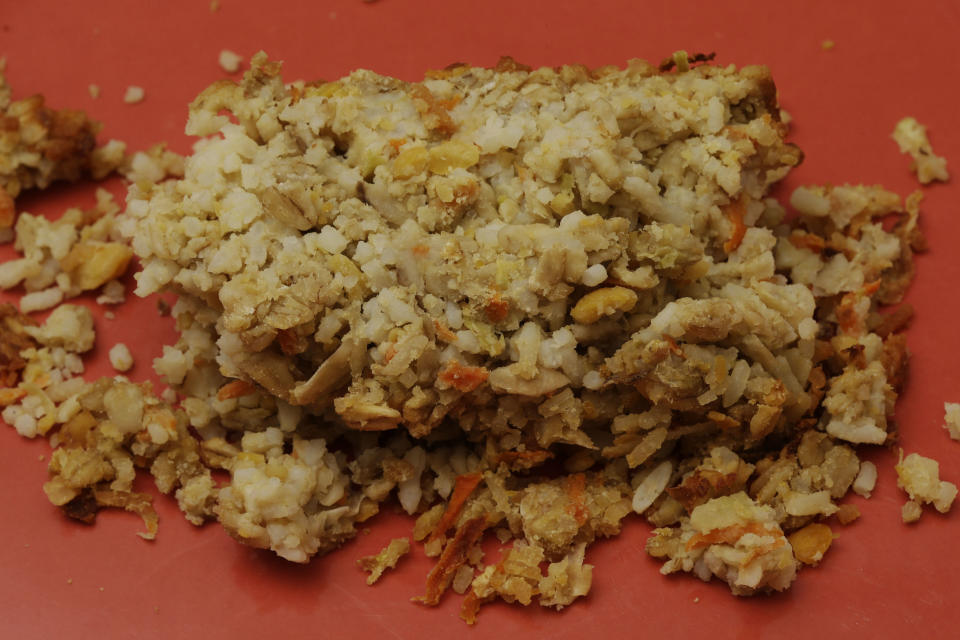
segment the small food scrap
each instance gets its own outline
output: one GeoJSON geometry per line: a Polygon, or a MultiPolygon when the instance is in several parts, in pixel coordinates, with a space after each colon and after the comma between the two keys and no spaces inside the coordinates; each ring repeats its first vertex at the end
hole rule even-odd
{"type": "Polygon", "coordinates": [[[220,0],[210,0],[209,6],[209,10],[212,14],[213,13],[217,12],[220,8],[221,4],[220,5],[220,0]]]}
{"type": "Polygon", "coordinates": [[[900,451],[900,461],[895,467],[898,477],[898,486],[908,493],[910,500],[903,508],[903,522],[913,522],[919,519],[921,511],[920,506],[926,503],[931,504],[941,513],[947,513],[958,493],[957,485],[939,479],[939,462],[912,452],[904,458],[902,449],[900,451]]]}
{"type": "Polygon", "coordinates": [[[948,432],[952,439],[960,441],[960,403],[956,403],[944,402],[945,413],[944,422],[944,427],[948,432]]]}
{"type": "Polygon", "coordinates": [[[852,486],[854,492],[868,499],[876,484],[878,473],[876,465],[870,461],[862,461],[857,475],[852,486]]]}
{"type": "Polygon", "coordinates": [[[124,102],[128,104],[135,104],[144,100],[145,96],[145,91],[142,87],[134,85],[129,85],[126,90],[123,99],[124,102]]]}
{"type": "Polygon", "coordinates": [[[835,46],[835,41],[827,39],[821,42],[821,49],[825,51],[832,50],[835,46]]]}
{"type": "Polygon", "coordinates": [[[923,184],[928,184],[934,180],[945,181],[949,179],[946,159],[933,153],[927,134],[927,128],[912,117],[905,117],[897,123],[892,136],[899,146],[901,153],[909,154],[913,159],[910,167],[917,175],[919,181],[923,184]]]}
{"type": "Polygon", "coordinates": [[[827,550],[831,546],[834,536],[829,526],[821,523],[812,523],[787,536],[796,559],[806,565],[815,566],[819,564],[827,550]]]}
{"type": "Polygon", "coordinates": [[[123,343],[117,343],[109,350],[109,359],[113,368],[119,372],[125,372],[130,370],[134,365],[133,357],[128,347],[123,343]]]}
{"type": "Polygon", "coordinates": [[[99,85],[93,84],[88,84],[88,92],[91,98],[96,99],[100,97],[101,90],[99,85]]]}
{"type": "Polygon", "coordinates": [[[922,517],[922,506],[917,502],[913,500],[908,500],[902,507],[901,511],[902,521],[908,524],[916,522],[922,517]]]}
{"type": "Polygon", "coordinates": [[[410,551],[410,542],[407,537],[392,539],[378,554],[360,558],[357,563],[361,569],[370,573],[366,580],[368,585],[375,584],[386,570],[395,568],[400,558],[405,555],[410,551]]]}
{"type": "Polygon", "coordinates": [[[227,49],[222,49],[219,54],[218,61],[221,68],[228,73],[234,73],[238,71],[243,58],[239,54],[227,49]]]}

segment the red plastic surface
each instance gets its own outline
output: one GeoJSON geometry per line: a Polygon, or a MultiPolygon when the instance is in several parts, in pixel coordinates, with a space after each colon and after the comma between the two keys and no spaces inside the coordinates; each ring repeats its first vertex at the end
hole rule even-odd
{"type": "MultiPolygon", "coordinates": [[[[188,102],[209,83],[226,76],[216,61],[225,47],[248,57],[259,48],[283,61],[286,79],[333,79],[361,66],[412,80],[455,61],[491,66],[504,53],[530,65],[621,64],[633,56],[658,61],[677,49],[717,53],[718,63],[770,65],[784,106],[795,119],[792,137],[807,157],[777,193],[782,199],[799,183],[879,182],[905,195],[918,187],[889,133],[900,118],[910,114],[929,126],[933,148],[960,169],[960,127],[956,126],[960,5],[952,1],[864,2],[697,2],[486,0],[481,3],[340,0],[335,2],[263,2],[223,0],[215,13],[202,1],[76,3],[36,0],[5,3],[0,15],[0,47],[17,98],[42,91],[52,106],[82,108],[104,123],[101,139],[120,138],[139,150],[161,140],[186,153],[191,142],[182,134],[188,102]],[[121,99],[128,84],[145,87],[146,101],[129,106],[121,99]],[[102,88],[98,100],[87,93],[91,82],[102,88]]],[[[951,638],[960,624],[957,605],[960,513],[944,517],[928,510],[916,526],[899,522],[904,495],[895,485],[894,453],[880,449],[868,456],[880,465],[880,482],[872,500],[851,498],[864,515],[850,527],[837,527],[838,538],[819,569],[804,570],[788,594],[738,600],[723,587],[687,576],[664,578],[642,549],[649,528],[637,519],[627,521],[622,536],[589,548],[587,561],[595,565],[593,592],[562,613],[495,604],[484,607],[473,630],[458,620],[459,596],[446,597],[436,610],[413,604],[431,564],[418,548],[371,589],[354,563],[358,557],[378,551],[390,538],[409,533],[410,519],[394,514],[381,515],[355,541],[307,566],[296,566],[233,542],[216,524],[195,529],[165,497],[157,501],[162,527],[152,544],[135,536],[142,523],[132,514],[103,512],[94,528],[69,521],[47,502],[41,490],[50,449],[44,441],[26,441],[0,425],[0,638],[247,638],[592,637],[893,637],[906,634],[951,638]]],[[[908,298],[918,311],[908,339],[913,356],[908,386],[896,409],[904,448],[940,459],[943,478],[960,482],[960,446],[941,429],[944,400],[960,401],[960,334],[957,330],[960,222],[956,180],[924,189],[923,221],[932,251],[918,259],[917,277],[908,298]]],[[[130,301],[113,320],[99,319],[99,354],[88,372],[108,373],[104,355],[115,340],[134,347],[136,379],[151,378],[150,358],[175,337],[170,322],[157,317],[154,301],[130,301]]],[[[20,208],[54,215],[69,205],[91,206],[92,188],[74,187],[24,199],[20,208]]]]}

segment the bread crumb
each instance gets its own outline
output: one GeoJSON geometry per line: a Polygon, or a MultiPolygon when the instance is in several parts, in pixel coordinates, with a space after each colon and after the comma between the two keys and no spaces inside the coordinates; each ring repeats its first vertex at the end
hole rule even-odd
{"type": "Polygon", "coordinates": [[[904,522],[912,522],[920,517],[919,509],[921,503],[930,503],[941,513],[948,513],[958,492],[956,485],[950,482],[940,480],[938,461],[913,453],[904,457],[901,449],[899,462],[895,467],[898,477],[898,486],[908,493],[910,500],[903,508],[903,514],[904,522]],[[909,505],[916,504],[916,508],[909,505]]]}
{"type": "Polygon", "coordinates": [[[123,343],[117,343],[109,350],[109,360],[114,369],[120,372],[125,372],[131,369],[133,365],[133,357],[128,347],[123,343]]]}
{"type": "Polygon", "coordinates": [[[113,320],[117,317],[116,316],[114,312],[108,310],[104,312],[104,318],[108,320],[113,320]]]}
{"type": "Polygon", "coordinates": [[[367,584],[371,585],[375,583],[387,569],[395,568],[397,563],[401,557],[409,552],[410,548],[410,543],[409,539],[404,537],[391,540],[388,545],[377,554],[363,557],[357,560],[357,564],[361,569],[370,573],[367,579],[367,584]]]}
{"type": "Polygon", "coordinates": [[[902,521],[905,523],[912,523],[918,521],[922,514],[922,507],[916,502],[912,500],[908,500],[902,507],[901,511],[902,521]]]}
{"type": "Polygon", "coordinates": [[[897,142],[901,152],[910,155],[913,159],[910,168],[916,175],[921,184],[928,184],[935,180],[946,182],[949,178],[946,166],[946,159],[934,154],[928,138],[925,126],[920,124],[914,117],[905,117],[898,122],[892,134],[893,139],[897,142]]]}
{"type": "Polygon", "coordinates": [[[73,579],[71,578],[67,578],[66,580],[67,584],[71,584],[73,583],[73,579]]]}
{"type": "Polygon", "coordinates": [[[143,101],[145,97],[145,90],[141,87],[133,85],[127,87],[123,100],[126,104],[135,104],[143,101]]]}
{"type": "Polygon", "coordinates": [[[95,84],[89,84],[88,87],[88,91],[91,98],[95,99],[99,98],[100,94],[100,87],[95,84]]]}
{"type": "Polygon", "coordinates": [[[944,427],[948,432],[952,439],[960,441],[960,403],[956,403],[944,402],[945,415],[944,420],[944,427]]]}
{"type": "Polygon", "coordinates": [[[210,4],[209,5],[209,9],[211,13],[217,12],[220,8],[220,4],[219,0],[211,0],[210,4]]]}
{"type": "Polygon", "coordinates": [[[829,51],[835,47],[835,42],[831,40],[827,39],[822,41],[821,46],[822,51],[829,51]]]}
{"type": "Polygon", "coordinates": [[[220,50],[220,52],[218,61],[221,68],[228,73],[235,73],[240,69],[240,65],[243,59],[239,54],[227,49],[220,50]]]}

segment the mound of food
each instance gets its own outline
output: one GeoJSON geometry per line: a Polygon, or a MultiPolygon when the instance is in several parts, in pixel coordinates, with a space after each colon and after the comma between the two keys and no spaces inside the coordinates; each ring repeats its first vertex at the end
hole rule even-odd
{"type": "MultiPolygon", "coordinates": [[[[923,249],[917,195],[906,200],[875,186],[802,187],[792,194],[793,217],[768,193],[803,157],[786,136],[768,69],[696,65],[679,53],[668,70],[634,60],[625,69],[572,67],[532,70],[505,58],[494,70],[455,65],[411,84],[360,70],[337,82],[283,84],[279,64],[258,53],[241,83],[218,81],[191,104],[188,132],[201,138],[181,169],[170,157],[142,156],[124,215],[111,219],[111,243],[124,237],[140,260],[137,294],[173,291],[179,338],[154,365],[175,392],[158,400],[148,387],[119,379],[73,383],[87,341],[72,340],[67,326],[87,326],[81,307],[61,307],[39,328],[11,312],[4,318],[25,348],[3,419],[38,434],[60,425],[47,495],[74,516],[88,518],[101,506],[122,506],[143,515],[152,536],[156,516],[131,485],[134,466],[147,467],[194,523],[216,518],[236,539],[299,563],[341,545],[392,496],[417,520],[413,536],[437,561],[420,602],[436,605],[449,587],[464,594],[463,617],[472,623],[481,604],[494,598],[560,608],[589,592],[592,572],[584,551],[596,538],[618,534],[623,519],[635,511],[657,527],[646,548],[670,571],[724,579],[737,595],[788,588],[801,565],[819,563],[834,537],[823,519],[854,520],[856,508],[838,503],[851,489],[869,494],[877,469],[858,460],[855,446],[892,444],[897,435],[890,419],[905,370],[907,307],[881,315],[881,306],[898,304],[913,274],[913,251],[923,249]],[[479,543],[489,534],[508,544],[499,563],[485,564],[479,543]],[[228,471],[230,482],[219,487],[214,470],[228,471]]],[[[400,539],[360,563],[375,580],[411,547],[400,539]]]]}

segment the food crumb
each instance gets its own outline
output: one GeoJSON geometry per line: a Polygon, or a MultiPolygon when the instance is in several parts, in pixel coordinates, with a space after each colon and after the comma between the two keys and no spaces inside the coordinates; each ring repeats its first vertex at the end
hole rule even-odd
{"type": "Polygon", "coordinates": [[[898,486],[908,494],[910,499],[903,508],[902,514],[904,522],[913,522],[920,518],[922,503],[931,503],[939,513],[948,513],[958,492],[957,486],[951,482],[940,480],[939,473],[939,465],[937,461],[914,453],[904,456],[901,448],[899,462],[895,467],[898,478],[898,486]]]}
{"type": "Polygon", "coordinates": [[[367,579],[367,584],[372,585],[378,580],[387,569],[395,568],[400,558],[408,553],[410,549],[410,542],[408,538],[404,537],[391,540],[386,547],[381,550],[378,554],[364,557],[357,560],[357,564],[361,569],[370,573],[367,579]]]}
{"type": "Polygon", "coordinates": [[[120,372],[125,372],[131,369],[134,363],[132,355],[128,347],[123,343],[117,343],[109,350],[109,360],[114,369],[120,372]]]}
{"type": "Polygon", "coordinates": [[[123,100],[126,104],[135,104],[143,101],[145,97],[145,90],[141,87],[133,85],[127,87],[123,100]]]}
{"type": "Polygon", "coordinates": [[[952,439],[960,441],[960,403],[944,402],[945,415],[944,420],[944,427],[947,431],[952,439]]]}
{"type": "Polygon", "coordinates": [[[159,606],[154,606],[154,612],[155,614],[159,614],[159,606]]]}
{"type": "Polygon", "coordinates": [[[910,155],[913,160],[909,169],[914,172],[921,184],[925,185],[936,180],[945,182],[950,178],[946,167],[947,163],[945,158],[936,155],[933,151],[927,135],[927,128],[912,117],[905,117],[897,123],[892,135],[902,153],[910,155]]]}
{"type": "Polygon", "coordinates": [[[821,49],[824,51],[829,51],[835,47],[835,41],[827,39],[821,42],[821,49]]]}
{"type": "Polygon", "coordinates": [[[66,580],[67,584],[71,584],[72,586],[73,580],[72,578],[67,578],[66,580]]]}
{"type": "Polygon", "coordinates": [[[700,599],[699,597],[695,597],[693,600],[694,604],[699,603],[700,599]]]}
{"type": "Polygon", "coordinates": [[[100,586],[102,587],[99,587],[99,591],[102,592],[104,592],[104,587],[100,586]]]}
{"type": "Polygon", "coordinates": [[[103,315],[105,319],[110,320],[114,320],[116,317],[115,313],[111,311],[105,311],[103,315]]]}
{"type": "Polygon", "coordinates": [[[210,4],[209,5],[209,9],[211,13],[217,12],[220,8],[220,1],[218,0],[211,0],[210,4]]]}
{"type": "Polygon", "coordinates": [[[41,453],[38,457],[38,461],[43,461],[45,460],[45,456],[42,454],[41,453]]]}
{"type": "Polygon", "coordinates": [[[903,523],[912,523],[918,521],[922,514],[922,507],[916,502],[912,500],[908,500],[902,507],[901,514],[903,523]]]}
{"type": "Polygon", "coordinates": [[[240,69],[240,65],[243,59],[239,54],[227,49],[220,50],[218,61],[221,68],[228,73],[235,73],[240,69]]]}
{"type": "Polygon", "coordinates": [[[95,84],[89,84],[88,87],[88,91],[91,98],[95,99],[99,98],[100,94],[100,87],[95,84]]]}

